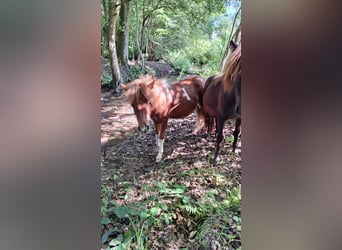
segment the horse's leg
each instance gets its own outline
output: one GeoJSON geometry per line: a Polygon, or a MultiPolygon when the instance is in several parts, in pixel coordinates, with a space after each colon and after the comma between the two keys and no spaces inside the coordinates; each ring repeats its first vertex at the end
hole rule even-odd
{"type": "Polygon", "coordinates": [[[158,153],[156,159],[157,164],[159,162],[160,162],[163,156],[163,145],[165,137],[165,135],[167,124],[167,120],[164,120],[161,124],[161,126],[158,143],[158,153]]]}
{"type": "Polygon", "coordinates": [[[207,118],[207,127],[208,125],[207,133],[208,139],[210,137],[212,128],[212,124],[213,120],[212,121],[213,118],[212,117],[208,115],[207,118]]]}
{"type": "Polygon", "coordinates": [[[159,139],[161,128],[161,123],[156,123],[154,124],[155,126],[155,132],[156,144],[159,152],[159,139]]]}
{"type": "Polygon", "coordinates": [[[234,139],[233,143],[233,147],[232,152],[235,152],[237,142],[239,133],[240,133],[241,118],[237,118],[235,124],[235,129],[233,133],[234,139]]]}
{"type": "Polygon", "coordinates": [[[217,126],[218,123],[217,116],[216,116],[213,121],[214,123],[215,121],[215,127],[216,131],[215,132],[215,136],[218,132],[218,124],[217,126]]]}
{"type": "MultiPolygon", "coordinates": [[[[215,117],[212,117],[208,115],[206,116],[207,130],[207,136],[208,138],[211,137],[214,123],[215,121],[215,125],[216,127],[215,117]]],[[[215,133],[216,135],[216,132],[215,133]]]]}
{"type": "Polygon", "coordinates": [[[223,133],[224,119],[218,116],[217,115],[216,120],[217,133],[216,138],[216,147],[215,152],[214,165],[218,162],[220,161],[219,153],[220,145],[221,141],[222,143],[223,137],[223,133]]]}

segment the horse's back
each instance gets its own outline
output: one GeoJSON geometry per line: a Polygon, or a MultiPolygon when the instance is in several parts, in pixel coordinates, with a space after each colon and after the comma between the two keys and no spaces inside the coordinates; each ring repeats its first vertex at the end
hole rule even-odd
{"type": "Polygon", "coordinates": [[[203,91],[204,83],[205,82],[203,78],[197,75],[191,75],[175,83],[176,85],[185,86],[192,86],[197,90],[203,91]]]}
{"type": "Polygon", "coordinates": [[[171,92],[173,100],[170,109],[169,118],[183,118],[193,113],[202,97],[204,81],[204,79],[197,75],[193,75],[174,83],[171,87],[171,92]]]}

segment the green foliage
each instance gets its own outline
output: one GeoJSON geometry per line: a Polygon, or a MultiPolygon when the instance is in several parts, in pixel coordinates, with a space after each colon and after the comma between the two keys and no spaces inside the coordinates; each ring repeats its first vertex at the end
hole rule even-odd
{"type": "Polygon", "coordinates": [[[129,76],[128,74],[124,80],[124,82],[128,82],[133,80],[137,78],[142,75],[146,74],[150,74],[154,75],[156,73],[151,69],[144,69],[139,65],[136,65],[129,67],[129,72],[128,70],[129,76]]]}
{"type": "Polygon", "coordinates": [[[111,75],[107,75],[103,73],[101,75],[101,81],[102,85],[108,85],[110,84],[112,80],[112,76],[111,75]]]}
{"type": "Polygon", "coordinates": [[[212,44],[206,40],[197,40],[192,43],[191,46],[187,46],[185,50],[186,53],[188,58],[193,62],[197,64],[205,64],[211,59],[211,48],[210,48],[212,44]]]}
{"type": "Polygon", "coordinates": [[[189,72],[191,65],[190,61],[184,53],[184,51],[182,54],[182,51],[174,51],[176,52],[171,52],[168,57],[169,57],[168,59],[173,67],[177,70],[183,72],[189,72]]]}
{"type": "Polygon", "coordinates": [[[241,249],[241,242],[240,238],[241,230],[241,216],[240,212],[241,198],[241,191],[240,187],[239,187],[229,191],[230,194],[220,207],[215,210],[216,211],[199,223],[198,228],[198,232],[196,236],[196,239],[202,247],[208,246],[210,243],[210,238],[207,236],[210,235],[222,246],[230,247],[228,249],[241,249]]]}
{"type": "Polygon", "coordinates": [[[130,77],[131,79],[135,79],[139,77],[139,76],[144,74],[144,73],[143,69],[139,66],[133,66],[131,67],[130,68],[130,77]]]}
{"type": "MultiPolygon", "coordinates": [[[[111,200],[112,195],[119,191],[103,185],[101,191],[102,204],[101,207],[102,222],[103,227],[101,239],[102,243],[108,245],[108,249],[149,249],[150,232],[159,230],[172,223],[179,223],[177,218],[186,218],[185,224],[181,227],[185,227],[191,232],[189,237],[195,239],[201,246],[205,247],[208,243],[207,235],[215,233],[216,240],[223,246],[236,246],[240,245],[241,219],[240,213],[241,197],[241,191],[240,187],[233,188],[229,189],[226,176],[217,173],[211,169],[206,167],[198,169],[189,169],[189,171],[183,171],[178,175],[183,177],[184,180],[190,179],[200,183],[210,176],[210,182],[215,183],[215,186],[206,190],[200,197],[195,197],[186,185],[171,180],[167,181],[155,181],[148,184],[142,184],[136,179],[134,186],[139,186],[139,190],[148,195],[138,201],[132,201],[126,204],[111,200]],[[125,229],[123,232],[119,225],[125,225],[125,229]],[[236,227],[231,228],[232,222],[236,227]],[[232,230],[236,233],[231,235],[232,230]]],[[[133,185],[124,184],[125,188],[119,192],[125,195],[121,198],[125,200],[134,193],[131,188],[133,185]]],[[[164,165],[165,171],[169,168],[178,166],[164,165]]]]}
{"type": "Polygon", "coordinates": [[[197,73],[205,77],[212,75],[217,74],[219,64],[222,57],[222,49],[225,45],[221,38],[217,37],[214,39],[207,39],[199,38],[195,40],[190,44],[180,50],[170,52],[167,56],[167,60],[171,63],[174,68],[182,73],[184,72],[188,73],[197,73]]]}
{"type": "MultiPolygon", "coordinates": [[[[232,15],[239,6],[222,0],[167,0],[163,1],[155,0],[139,0],[130,2],[130,11],[128,49],[129,59],[138,58],[140,51],[145,54],[154,59],[163,59],[171,62],[175,69],[182,73],[196,73],[206,77],[210,75],[216,74],[226,46],[232,23],[232,15]],[[229,6],[233,9],[227,14],[227,10],[225,6],[229,6]]],[[[102,32],[108,27],[108,20],[106,20],[106,9],[108,13],[108,0],[102,1],[101,22],[102,32]]],[[[143,71],[133,67],[128,70],[132,72],[122,73],[125,82],[140,75],[143,71]]],[[[108,57],[109,53],[106,43],[106,35],[102,33],[102,48],[101,52],[103,57],[108,57]]],[[[117,31],[122,29],[117,21],[117,31]]],[[[105,78],[103,82],[108,81],[105,78]]]]}

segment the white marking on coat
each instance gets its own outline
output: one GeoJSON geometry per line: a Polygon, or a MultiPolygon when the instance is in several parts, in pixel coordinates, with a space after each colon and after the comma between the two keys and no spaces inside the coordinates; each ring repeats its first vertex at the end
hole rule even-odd
{"type": "Polygon", "coordinates": [[[159,152],[159,134],[157,134],[155,135],[156,139],[156,144],[159,152]]]}
{"type": "Polygon", "coordinates": [[[159,148],[158,149],[158,153],[156,159],[156,161],[157,163],[161,161],[163,154],[163,147],[164,139],[159,139],[159,143],[158,144],[159,148]]]}
{"type": "Polygon", "coordinates": [[[184,87],[182,87],[182,90],[184,94],[185,95],[187,100],[189,101],[192,99],[190,97],[186,91],[184,87]]]}

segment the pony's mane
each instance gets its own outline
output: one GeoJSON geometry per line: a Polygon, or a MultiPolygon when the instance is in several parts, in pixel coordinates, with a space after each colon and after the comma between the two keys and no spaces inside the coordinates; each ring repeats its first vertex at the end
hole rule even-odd
{"type": "Polygon", "coordinates": [[[159,79],[151,75],[147,74],[148,75],[143,75],[139,77],[139,78],[128,84],[126,85],[130,88],[129,89],[126,95],[128,99],[128,100],[131,104],[136,103],[141,103],[142,98],[148,99],[148,95],[147,90],[148,85],[154,83],[152,84],[158,85],[165,89],[168,89],[168,85],[166,81],[163,79],[159,79]]]}
{"type": "Polygon", "coordinates": [[[230,92],[232,89],[236,81],[238,76],[241,75],[241,44],[239,44],[237,48],[233,51],[227,63],[223,74],[224,90],[226,92],[230,92]]]}

